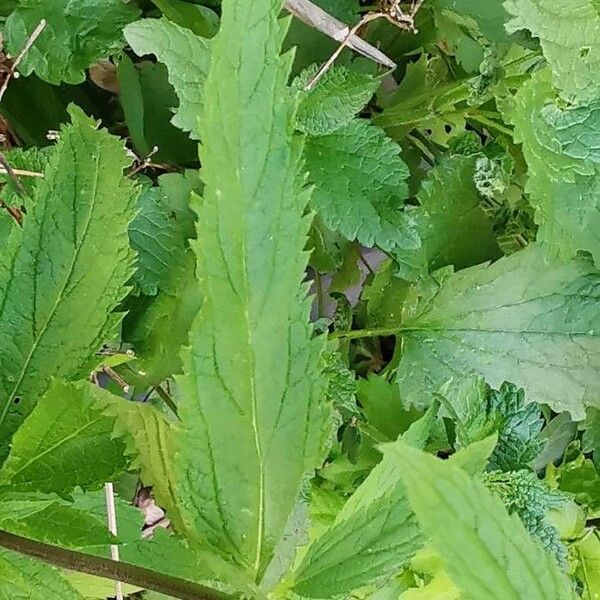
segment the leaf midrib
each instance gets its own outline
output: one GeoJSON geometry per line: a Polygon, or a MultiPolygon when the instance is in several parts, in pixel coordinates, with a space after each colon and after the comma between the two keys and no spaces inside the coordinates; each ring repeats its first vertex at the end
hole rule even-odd
{"type": "Polygon", "coordinates": [[[56,313],[66,291],[71,281],[80,252],[85,243],[89,230],[97,198],[99,171],[98,165],[100,156],[92,155],[92,159],[95,164],[95,169],[94,180],[92,188],[92,199],[84,227],[80,243],[75,249],[65,280],[58,293],[54,304],[44,324],[40,330],[32,345],[31,349],[24,363],[20,374],[11,392],[7,396],[5,400],[5,405],[0,416],[0,425],[4,422],[10,405],[25,376],[27,370],[39,345],[56,313]]]}

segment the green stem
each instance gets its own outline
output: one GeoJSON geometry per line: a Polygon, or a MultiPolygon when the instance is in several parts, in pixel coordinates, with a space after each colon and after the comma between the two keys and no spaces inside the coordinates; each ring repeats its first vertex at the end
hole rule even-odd
{"type": "Polygon", "coordinates": [[[478,112],[473,112],[468,114],[467,118],[477,122],[491,129],[493,129],[508,136],[512,138],[514,136],[514,132],[510,129],[490,119],[478,112]]]}
{"type": "Polygon", "coordinates": [[[406,330],[397,327],[395,328],[383,328],[367,329],[347,331],[337,331],[330,334],[329,339],[359,339],[386,336],[396,335],[406,330]]]}
{"type": "Polygon", "coordinates": [[[58,547],[12,534],[4,531],[0,531],[0,546],[18,553],[38,559],[53,566],[126,583],[165,594],[181,600],[228,600],[234,596],[199,584],[159,573],[137,566],[58,547]]]}

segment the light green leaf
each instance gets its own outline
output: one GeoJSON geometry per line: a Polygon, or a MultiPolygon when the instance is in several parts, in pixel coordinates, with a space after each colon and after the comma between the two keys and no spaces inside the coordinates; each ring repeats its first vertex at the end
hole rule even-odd
{"type": "Polygon", "coordinates": [[[406,487],[410,502],[424,531],[432,540],[434,546],[441,556],[447,573],[468,599],[511,600],[571,600],[572,596],[565,576],[561,573],[551,557],[531,538],[516,515],[510,517],[499,499],[492,495],[481,482],[471,478],[460,468],[403,444],[389,445],[386,452],[402,465],[400,475],[406,487]]]}
{"type": "Polygon", "coordinates": [[[0,526],[3,530],[32,539],[51,544],[75,548],[86,546],[106,546],[115,540],[107,528],[105,514],[100,517],[79,508],[72,504],[60,501],[54,496],[37,496],[30,494],[12,494],[0,495],[0,526]]]}
{"type": "Polygon", "coordinates": [[[304,251],[310,219],[304,216],[308,195],[301,190],[301,146],[292,136],[295,103],[287,86],[291,56],[279,57],[285,27],[278,21],[280,2],[273,0],[224,1],[221,28],[214,40],[211,68],[205,86],[202,148],[201,152],[204,198],[198,210],[198,241],[195,246],[204,296],[203,307],[190,332],[190,348],[183,351],[184,376],[176,378],[181,390],[180,416],[184,430],[172,470],[177,480],[175,491],[189,538],[207,540],[239,562],[258,580],[270,559],[293,508],[303,476],[319,462],[327,429],[328,408],[320,402],[325,382],[318,372],[323,339],[313,338],[308,319],[310,305],[303,280],[308,256],[304,251]]]}
{"type": "Polygon", "coordinates": [[[478,266],[458,272],[444,281],[430,302],[424,302],[419,312],[402,325],[404,349],[398,372],[398,380],[404,402],[421,406],[429,395],[449,380],[473,373],[483,376],[493,387],[497,387],[506,379],[524,388],[528,399],[549,404],[557,413],[568,409],[576,420],[585,418],[584,406],[596,403],[600,389],[597,373],[600,366],[600,314],[595,308],[600,292],[600,276],[588,259],[580,258],[567,262],[545,262],[541,248],[534,245],[488,266],[478,266]]]}
{"type": "Polygon", "coordinates": [[[368,74],[350,70],[343,66],[335,66],[324,75],[310,92],[304,91],[306,86],[317,73],[320,65],[312,65],[306,69],[294,80],[292,87],[298,89],[302,95],[296,119],[296,128],[305,133],[318,136],[331,134],[352,121],[356,114],[364,107],[380,84],[379,79],[368,74]]]}
{"type": "Polygon", "coordinates": [[[172,120],[173,124],[187,132],[196,140],[199,136],[199,127],[198,122],[202,108],[202,91],[209,67],[210,59],[210,47],[208,41],[188,30],[164,18],[159,19],[142,19],[125,27],[124,34],[127,42],[138,55],[153,54],[166,65],[169,75],[169,81],[173,86],[179,99],[179,106],[172,120]]]}
{"type": "Polygon", "coordinates": [[[572,108],[562,108],[557,103],[548,72],[543,71],[534,75],[530,82],[523,86],[516,95],[513,109],[509,117],[515,125],[515,141],[521,142],[528,167],[527,191],[536,210],[536,220],[539,224],[538,239],[546,245],[550,254],[567,258],[574,256],[578,250],[586,250],[592,253],[596,262],[600,265],[600,157],[594,132],[600,125],[600,105],[594,104],[572,108]]]}
{"type": "Polygon", "coordinates": [[[0,448],[0,455],[6,455],[10,438],[49,386],[51,377],[75,378],[87,376],[97,361],[94,355],[119,321],[120,315],[112,312],[128,291],[126,284],[132,273],[132,254],[128,244],[127,227],[133,216],[137,188],[123,174],[123,169],[130,164],[121,141],[101,129],[78,109],[71,107],[72,125],[63,127],[45,172],[45,177],[37,184],[33,202],[25,218],[23,231],[15,230],[15,239],[19,237],[18,250],[8,263],[0,266],[0,448]]]}
{"type": "Polygon", "coordinates": [[[348,240],[357,240],[366,247],[376,245],[385,250],[393,250],[397,247],[415,249],[419,247],[420,241],[410,220],[402,210],[408,191],[406,181],[409,171],[399,155],[400,147],[380,129],[370,125],[364,120],[356,119],[330,135],[308,138],[305,150],[306,164],[309,171],[309,180],[315,187],[312,201],[326,225],[332,230],[341,232],[348,240]]]}
{"type": "MultiPolygon", "coordinates": [[[[384,457],[344,506],[329,529],[312,544],[295,574],[295,591],[302,596],[317,598],[327,598],[341,595],[380,579],[385,579],[399,570],[422,544],[423,540],[415,518],[406,498],[405,490],[400,478],[395,460],[384,457]]],[[[404,435],[404,439],[420,447],[425,445],[437,418],[437,408],[431,408],[424,417],[412,425],[404,435]]]]}
{"type": "Polygon", "coordinates": [[[170,519],[177,529],[185,530],[184,520],[178,510],[178,499],[173,495],[176,483],[173,471],[170,466],[177,449],[176,441],[181,435],[179,428],[169,423],[159,410],[153,406],[142,403],[111,400],[106,396],[103,400],[106,414],[116,418],[116,433],[126,440],[128,453],[132,458],[132,466],[140,468],[141,478],[145,485],[153,486],[153,493],[159,505],[168,511],[170,519]]]}
{"type": "Polygon", "coordinates": [[[125,45],[121,33],[123,27],[135,19],[139,13],[132,3],[126,3],[121,0],[21,0],[8,18],[3,29],[8,51],[15,57],[22,49],[27,39],[42,19],[46,20],[47,24],[42,33],[25,55],[18,69],[24,76],[34,72],[40,78],[53,84],[64,82],[74,84],[85,81],[85,69],[98,60],[118,51],[125,45]]]}
{"type": "MultiPolygon", "coordinates": [[[[399,250],[393,253],[397,261],[409,265],[419,265],[414,276],[448,265],[454,265],[456,270],[501,257],[501,252],[493,233],[491,223],[480,204],[480,198],[474,183],[476,157],[455,155],[447,158],[430,170],[417,197],[421,206],[410,213],[415,220],[422,244],[418,250],[399,250]]],[[[411,268],[407,267],[406,272],[411,273],[411,268]]]]}
{"type": "Polygon", "coordinates": [[[72,587],[58,570],[35,560],[7,550],[0,549],[0,600],[46,600],[53,598],[64,600],[85,600],[82,596],[72,587]]]}
{"type": "Polygon", "coordinates": [[[139,254],[134,280],[143,294],[156,295],[159,289],[173,292],[177,290],[177,283],[173,281],[173,271],[181,272],[186,270],[188,263],[189,239],[195,237],[195,216],[190,207],[190,194],[198,182],[196,177],[191,172],[186,175],[172,173],[163,175],[158,178],[158,186],[144,189],[138,200],[139,212],[129,226],[129,235],[131,246],[139,254]]]}
{"type": "Polygon", "coordinates": [[[12,490],[27,491],[53,492],[63,495],[69,493],[77,487],[84,489],[98,489],[107,481],[111,481],[127,468],[127,460],[124,455],[125,445],[123,441],[113,438],[114,419],[104,415],[95,398],[108,394],[88,383],[68,384],[56,381],[35,407],[14,436],[9,456],[0,473],[0,485],[10,485],[12,490]]]}
{"type": "Polygon", "coordinates": [[[567,4],[553,0],[507,0],[503,5],[513,18],[507,22],[507,31],[513,32],[523,29],[529,30],[532,35],[540,39],[544,55],[552,69],[555,85],[559,88],[566,99],[585,102],[595,100],[600,94],[600,56],[597,51],[600,41],[600,16],[593,4],[593,0],[570,0],[567,4]]]}

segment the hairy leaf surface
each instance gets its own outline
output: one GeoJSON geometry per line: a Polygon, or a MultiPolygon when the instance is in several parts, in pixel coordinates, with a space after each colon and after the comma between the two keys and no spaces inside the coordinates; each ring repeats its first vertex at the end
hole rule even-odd
{"type": "Polygon", "coordinates": [[[131,24],[125,28],[124,35],[131,47],[138,55],[153,54],[167,66],[170,81],[179,99],[179,106],[172,120],[173,124],[190,133],[192,137],[197,139],[199,130],[198,120],[201,114],[202,100],[202,90],[208,72],[210,60],[210,47],[208,41],[185,28],[163,18],[161,19],[143,19],[131,24]]]}
{"type": "Polygon", "coordinates": [[[18,69],[26,76],[33,72],[42,79],[54,84],[64,82],[72,84],[80,83],[85,80],[85,70],[94,62],[120,50],[124,44],[121,31],[126,24],[134,20],[139,13],[132,3],[125,3],[121,0],[21,0],[8,18],[4,29],[8,51],[15,57],[22,49],[27,39],[41,20],[45,19],[47,24],[44,30],[25,56],[18,69]]]}
{"type": "Polygon", "coordinates": [[[301,91],[301,99],[296,120],[296,128],[300,131],[312,135],[328,135],[348,124],[370,99],[380,83],[379,79],[370,75],[350,70],[343,66],[336,66],[331,69],[323,76],[312,90],[308,92],[304,91],[306,86],[316,74],[319,68],[317,64],[303,70],[291,85],[301,91]]]}
{"type": "Polygon", "coordinates": [[[398,444],[386,450],[403,466],[400,472],[413,508],[425,533],[432,538],[434,546],[441,555],[446,570],[454,582],[469,599],[512,600],[571,600],[572,596],[566,578],[551,558],[529,535],[516,515],[509,516],[501,501],[489,492],[482,482],[472,479],[462,469],[406,445],[398,444]]]}
{"type": "Polygon", "coordinates": [[[586,404],[597,405],[600,389],[597,373],[600,366],[600,314],[596,308],[600,292],[600,276],[589,259],[581,258],[566,262],[545,262],[542,249],[534,245],[488,266],[473,267],[456,273],[443,282],[430,302],[425,302],[420,311],[403,324],[404,352],[397,372],[402,396],[407,402],[421,405],[426,397],[452,378],[458,379],[469,373],[481,374],[494,388],[507,379],[524,388],[528,400],[548,404],[557,412],[568,410],[576,420],[584,418],[586,404]]]}
{"type": "Polygon", "coordinates": [[[112,312],[128,291],[126,284],[132,272],[132,254],[128,244],[127,227],[133,216],[136,188],[123,174],[123,169],[130,164],[121,141],[102,130],[78,109],[71,107],[72,125],[62,126],[60,139],[52,154],[42,180],[36,186],[34,199],[25,219],[23,231],[14,230],[20,239],[18,250],[8,265],[0,270],[0,455],[6,456],[10,437],[49,386],[51,377],[77,378],[88,375],[92,365],[98,361],[93,356],[121,318],[112,312]]]}
{"type": "Polygon", "coordinates": [[[600,105],[596,103],[564,108],[560,107],[556,100],[549,73],[541,71],[519,90],[510,116],[515,125],[515,141],[521,142],[528,166],[527,191],[536,210],[536,219],[539,225],[538,240],[547,245],[550,254],[570,258],[580,250],[590,251],[600,265],[600,154],[598,150],[597,132],[600,128],[600,105]]]}
{"type": "Polygon", "coordinates": [[[507,29],[512,32],[525,29],[540,40],[544,54],[553,71],[555,84],[562,92],[566,99],[576,99],[584,102],[596,99],[600,94],[600,56],[597,50],[600,44],[600,17],[591,0],[570,0],[567,4],[553,0],[507,0],[503,5],[513,18],[507,22],[507,29]]]}
{"type": "Polygon", "coordinates": [[[242,564],[257,578],[263,572],[284,529],[306,470],[315,466],[321,452],[327,411],[318,403],[324,386],[318,368],[323,341],[313,337],[308,321],[309,304],[302,280],[308,257],[304,252],[309,222],[303,215],[308,197],[300,188],[299,170],[301,146],[291,137],[295,104],[286,85],[291,58],[278,56],[285,29],[278,21],[280,2],[273,0],[255,0],[251,2],[224,2],[221,28],[214,40],[212,62],[205,89],[201,156],[205,186],[204,201],[198,208],[198,241],[195,245],[205,304],[190,333],[190,348],[183,353],[184,376],[178,378],[182,397],[180,413],[185,432],[174,467],[177,479],[177,494],[189,536],[207,540],[242,564]]]}
{"type": "Polygon", "coordinates": [[[402,210],[408,191],[406,180],[409,173],[406,165],[399,156],[400,148],[380,129],[371,125],[365,120],[356,119],[330,135],[308,138],[305,153],[310,182],[315,186],[312,202],[327,226],[350,240],[357,240],[365,246],[377,245],[384,250],[393,250],[397,248],[419,249],[420,241],[413,222],[402,210]]]}

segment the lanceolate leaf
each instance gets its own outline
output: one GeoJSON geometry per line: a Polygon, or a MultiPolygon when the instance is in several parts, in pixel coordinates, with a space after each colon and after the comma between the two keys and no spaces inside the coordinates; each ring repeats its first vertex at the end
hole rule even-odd
{"type": "Polygon", "coordinates": [[[190,334],[190,348],[183,353],[184,376],[178,378],[182,397],[180,415],[185,431],[173,468],[177,479],[176,492],[189,536],[210,542],[242,564],[258,578],[269,561],[295,503],[302,478],[319,461],[328,411],[319,402],[324,386],[318,368],[323,341],[313,337],[308,321],[309,303],[302,280],[308,257],[303,251],[310,221],[304,216],[308,195],[301,190],[300,145],[291,137],[295,104],[286,86],[291,58],[278,55],[285,28],[277,19],[282,4],[278,0],[224,1],[221,29],[214,40],[212,62],[205,89],[201,156],[205,185],[204,200],[198,208],[198,266],[205,302],[190,334]]]}
{"type": "Polygon", "coordinates": [[[77,487],[84,489],[97,489],[121,473],[127,466],[124,441],[113,439],[114,419],[103,414],[101,405],[97,402],[95,397],[110,396],[88,383],[70,384],[55,382],[14,436],[9,456],[0,473],[0,485],[10,485],[12,490],[51,492],[66,495],[77,487]]]}
{"type": "Polygon", "coordinates": [[[63,600],[85,600],[82,596],[72,587],[58,570],[35,560],[1,548],[0,553],[0,600],[7,600],[25,599],[30,600],[47,600],[51,598],[59,598],[63,600]]]}
{"type": "Polygon", "coordinates": [[[402,396],[409,403],[422,404],[426,397],[452,378],[458,379],[469,373],[480,374],[495,388],[506,379],[524,388],[527,400],[548,404],[557,412],[568,410],[576,421],[585,417],[584,405],[597,403],[600,387],[597,373],[600,366],[600,314],[596,308],[600,292],[600,276],[589,259],[580,258],[565,262],[545,262],[542,250],[534,245],[488,266],[473,267],[452,275],[443,283],[431,301],[403,325],[404,350],[397,374],[402,396]]]}
{"type": "Polygon", "coordinates": [[[546,244],[550,254],[570,258],[582,249],[592,253],[597,264],[600,264],[600,156],[598,152],[597,132],[600,125],[600,107],[597,103],[570,108],[562,108],[558,105],[548,71],[538,73],[518,91],[510,117],[515,125],[515,140],[521,142],[528,166],[527,191],[536,210],[536,219],[539,224],[538,239],[546,244]]]}
{"type": "Polygon", "coordinates": [[[600,40],[600,16],[594,6],[594,0],[570,0],[567,4],[553,0],[507,0],[503,5],[513,18],[507,22],[507,29],[512,32],[525,29],[540,40],[544,54],[552,69],[556,86],[560,89],[566,99],[576,99],[584,102],[596,99],[600,92],[600,56],[597,51],[600,40]]]}
{"type": "Polygon", "coordinates": [[[120,50],[124,44],[121,31],[124,26],[136,18],[138,11],[132,3],[126,3],[120,0],[21,0],[8,18],[4,29],[8,50],[14,57],[20,52],[29,36],[41,20],[45,19],[47,24],[43,32],[25,55],[18,69],[26,76],[33,72],[42,79],[54,84],[58,84],[63,81],[71,84],[80,83],[85,80],[85,70],[94,62],[120,50]]]}
{"type": "Polygon", "coordinates": [[[124,32],[127,42],[138,55],[153,54],[166,65],[169,73],[169,79],[179,99],[179,106],[172,120],[173,124],[190,133],[193,138],[199,138],[198,119],[201,112],[202,89],[208,72],[210,60],[210,47],[208,41],[188,30],[164,18],[159,19],[143,19],[127,26],[124,32]]]}
{"type": "Polygon", "coordinates": [[[431,538],[435,547],[442,557],[446,571],[468,599],[511,600],[569,600],[573,598],[565,576],[559,570],[553,559],[530,536],[516,515],[509,516],[501,501],[488,490],[482,482],[471,479],[462,469],[406,445],[398,444],[386,450],[402,465],[400,473],[413,508],[425,533],[431,538]]]}
{"type": "Polygon", "coordinates": [[[6,456],[10,437],[48,387],[52,376],[70,378],[87,376],[95,361],[94,355],[106,337],[111,334],[120,317],[111,312],[127,292],[126,283],[132,272],[132,254],[128,245],[127,226],[133,215],[136,187],[123,176],[123,169],[131,163],[125,154],[122,142],[97,128],[96,124],[78,109],[71,107],[72,125],[61,128],[61,137],[35,190],[34,199],[25,218],[23,232],[15,228],[15,235],[20,238],[18,248],[6,267],[0,269],[0,455],[6,456]]]}

